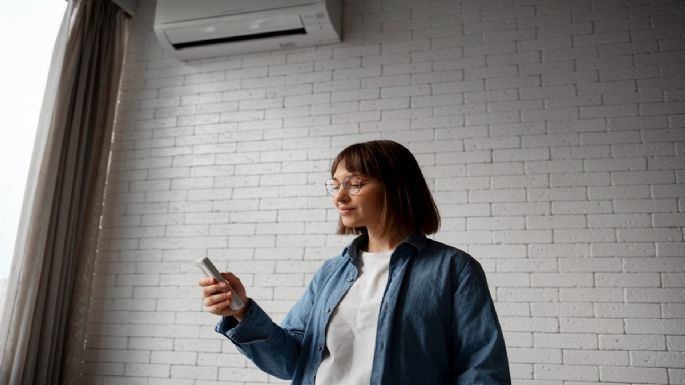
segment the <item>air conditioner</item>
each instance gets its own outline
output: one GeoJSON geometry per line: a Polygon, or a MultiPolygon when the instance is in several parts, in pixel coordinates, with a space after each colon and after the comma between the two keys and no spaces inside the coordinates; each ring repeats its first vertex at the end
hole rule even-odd
{"type": "Polygon", "coordinates": [[[163,47],[181,60],[185,60],[282,49],[333,43],[340,41],[341,7],[341,0],[203,0],[199,1],[177,0],[157,0],[154,26],[154,30],[163,47]]]}

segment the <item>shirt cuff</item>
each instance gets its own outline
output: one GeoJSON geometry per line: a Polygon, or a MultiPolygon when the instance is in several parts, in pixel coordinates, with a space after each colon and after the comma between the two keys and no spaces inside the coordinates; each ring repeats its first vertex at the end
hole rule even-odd
{"type": "Polygon", "coordinates": [[[222,317],[214,328],[216,332],[223,335],[236,344],[245,344],[263,341],[269,337],[273,324],[272,320],[254,300],[250,298],[250,304],[243,320],[239,321],[234,317],[222,317]]]}

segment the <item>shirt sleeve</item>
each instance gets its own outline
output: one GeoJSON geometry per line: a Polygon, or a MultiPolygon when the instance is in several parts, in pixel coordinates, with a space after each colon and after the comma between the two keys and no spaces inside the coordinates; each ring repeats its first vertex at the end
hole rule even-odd
{"type": "Polygon", "coordinates": [[[452,297],[453,313],[452,318],[454,330],[456,334],[454,340],[454,385],[506,385],[511,383],[506,347],[501,329],[490,293],[485,275],[479,263],[468,255],[459,275],[457,288],[452,297]]]}
{"type": "Polygon", "coordinates": [[[307,326],[309,316],[312,310],[321,274],[321,269],[315,276],[308,288],[286,316],[281,326],[275,324],[269,316],[259,305],[256,301],[252,300],[242,322],[238,322],[234,317],[222,317],[215,327],[215,331],[231,340],[239,351],[255,363],[255,365],[265,372],[281,379],[291,379],[298,362],[301,358],[302,342],[307,326]]]}

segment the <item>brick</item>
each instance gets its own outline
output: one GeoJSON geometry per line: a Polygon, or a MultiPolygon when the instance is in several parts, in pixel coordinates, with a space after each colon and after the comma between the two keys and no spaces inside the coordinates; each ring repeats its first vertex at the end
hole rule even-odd
{"type": "Polygon", "coordinates": [[[682,242],[676,243],[669,243],[664,242],[660,243],[657,243],[657,250],[656,255],[660,257],[667,256],[678,256],[682,255],[685,246],[682,242]]]}
{"type": "Polygon", "coordinates": [[[567,202],[560,201],[551,202],[551,212],[554,214],[571,214],[588,213],[586,214],[595,213],[608,213],[612,212],[612,205],[610,201],[592,200],[590,201],[565,201],[567,202]]]}
{"type": "Polygon", "coordinates": [[[617,232],[619,241],[633,241],[644,242],[655,241],[678,242],[683,240],[683,232],[678,229],[670,229],[666,228],[658,229],[639,229],[619,229],[617,232]]]}
{"type": "Polygon", "coordinates": [[[581,200],[585,200],[585,189],[574,187],[560,187],[558,188],[532,188],[528,189],[527,198],[528,201],[560,201],[581,200]]]}
{"type": "Polygon", "coordinates": [[[615,302],[623,300],[623,288],[560,288],[560,300],[563,302],[586,302],[591,300],[599,302],[615,302]]]}
{"type": "Polygon", "coordinates": [[[464,57],[475,57],[485,55],[489,55],[511,53],[516,52],[516,45],[512,42],[504,42],[500,43],[485,44],[476,46],[464,47],[464,57]]]}
{"type": "Polygon", "coordinates": [[[531,275],[531,285],[534,287],[591,287],[593,284],[593,278],[591,274],[585,273],[535,273],[531,275]]]}
{"type": "Polygon", "coordinates": [[[685,136],[682,130],[664,129],[659,130],[651,130],[645,131],[645,142],[663,142],[682,141],[685,136]]]}
{"type": "Polygon", "coordinates": [[[577,365],[588,365],[593,364],[601,366],[629,366],[630,361],[628,352],[622,351],[583,350],[564,350],[563,355],[563,360],[564,364],[577,365]]]}
{"type": "Polygon", "coordinates": [[[517,272],[523,271],[526,272],[533,272],[537,271],[546,272],[550,272],[557,271],[557,260],[552,258],[541,258],[537,259],[521,258],[512,258],[505,260],[498,260],[497,265],[498,271],[517,272]]]}
{"type": "Polygon", "coordinates": [[[675,174],[671,171],[627,171],[625,172],[615,172],[613,175],[614,184],[619,185],[633,185],[656,184],[671,184],[675,182],[675,174]]]}
{"type": "Polygon", "coordinates": [[[495,217],[491,218],[467,218],[467,230],[497,230],[520,229],[524,229],[524,222],[523,218],[517,217],[495,217]]]}
{"type": "Polygon", "coordinates": [[[666,287],[684,287],[683,282],[685,282],[685,274],[681,273],[674,273],[670,274],[662,274],[662,278],[663,286],[666,287]]]}
{"type": "Polygon", "coordinates": [[[598,33],[596,32],[591,35],[579,36],[573,36],[573,43],[575,47],[589,46],[603,44],[617,43],[621,43],[628,42],[630,38],[628,31],[613,31],[609,32],[598,33]]]}
{"type": "MultiPolygon", "coordinates": [[[[471,151],[467,152],[459,151],[453,152],[437,153],[435,161],[436,165],[449,164],[459,164],[474,163],[489,162],[491,159],[490,153],[486,151],[471,151]]],[[[461,131],[470,131],[468,130],[460,130],[446,130],[443,135],[443,131],[438,131],[437,136],[446,139],[454,139],[455,134],[457,136],[461,135],[461,131]],[[457,133],[453,132],[457,131],[457,133]]],[[[484,188],[488,186],[480,186],[484,188]]],[[[486,177],[479,177],[482,179],[486,177]]]]}
{"type": "Polygon", "coordinates": [[[578,332],[587,333],[618,334],[623,334],[624,328],[622,319],[585,318],[559,318],[560,326],[560,331],[563,333],[567,332],[580,333],[578,332]]]}
{"type": "Polygon", "coordinates": [[[522,148],[546,147],[569,146],[579,145],[580,141],[578,134],[550,134],[546,135],[530,135],[522,138],[522,148]]]}
{"type": "Polygon", "coordinates": [[[619,350],[623,349],[632,350],[665,350],[665,340],[664,336],[644,335],[599,335],[599,345],[601,349],[612,350],[619,350]]]}
{"type": "Polygon", "coordinates": [[[508,188],[533,187],[545,187],[549,186],[548,177],[545,175],[538,174],[538,175],[509,176],[505,175],[501,176],[490,176],[491,186],[494,188],[508,188]]]}
{"type": "Polygon", "coordinates": [[[544,333],[534,333],[534,346],[544,348],[584,349],[595,349],[598,347],[597,336],[593,334],[567,333],[560,334],[544,333]]]}
{"type": "MultiPolygon", "coordinates": [[[[471,164],[467,165],[467,172],[469,176],[495,175],[516,175],[523,174],[523,164],[520,162],[501,162],[499,163],[493,163],[471,164]]],[[[480,145],[487,146],[484,143],[480,145]]]]}
{"type": "Polygon", "coordinates": [[[628,186],[614,186],[588,187],[588,197],[594,201],[602,199],[618,199],[641,198],[646,198],[650,196],[649,186],[643,185],[632,185],[628,186]]]}
{"type": "Polygon", "coordinates": [[[596,186],[609,185],[611,180],[610,173],[606,172],[597,172],[563,173],[559,172],[559,173],[550,174],[550,186],[553,187],[582,186],[596,186]]]}
{"type": "Polygon", "coordinates": [[[660,128],[667,127],[668,123],[666,117],[660,116],[635,116],[637,117],[621,118],[609,118],[607,127],[612,131],[631,130],[653,128],[660,128]]]}
{"type": "Polygon", "coordinates": [[[551,318],[538,318],[516,317],[504,317],[500,320],[503,331],[509,332],[514,331],[526,331],[555,332],[558,328],[558,320],[551,318]]]}
{"type": "Polygon", "coordinates": [[[526,227],[530,229],[553,229],[576,228],[586,228],[586,221],[584,216],[578,215],[555,215],[553,216],[528,216],[526,219],[526,227]]]}
{"type": "Polygon", "coordinates": [[[682,335],[685,328],[681,321],[672,319],[625,319],[626,334],[639,334],[658,335],[671,334],[682,335]]]}
{"type": "Polygon", "coordinates": [[[600,368],[600,376],[602,381],[615,382],[625,382],[623,381],[634,382],[660,384],[668,384],[666,369],[658,368],[660,369],[622,367],[612,367],[608,366],[600,368]]]}
{"type": "Polygon", "coordinates": [[[612,154],[617,157],[642,156],[670,156],[674,155],[674,148],[672,144],[668,143],[653,143],[649,144],[633,144],[613,145],[611,148],[612,154]]]}
{"type": "Polygon", "coordinates": [[[577,106],[587,106],[598,105],[602,104],[602,96],[598,95],[591,95],[587,96],[581,96],[561,98],[551,98],[546,100],[546,105],[552,108],[574,107],[577,106]]]}
{"type": "Polygon", "coordinates": [[[685,262],[684,260],[672,257],[654,257],[650,258],[632,258],[625,261],[625,271],[630,272],[668,272],[685,271],[685,262]]]}
{"type": "Polygon", "coordinates": [[[527,174],[550,173],[568,173],[579,172],[583,170],[583,165],[581,161],[577,160],[546,160],[542,161],[527,161],[525,164],[525,170],[527,174]]]}
{"type": "Polygon", "coordinates": [[[675,156],[673,157],[664,157],[649,159],[647,163],[647,168],[651,170],[675,170],[679,169],[685,160],[685,157],[681,156],[675,156]]]}
{"type": "Polygon", "coordinates": [[[685,363],[685,352],[650,352],[639,351],[635,352],[631,352],[630,355],[631,361],[635,367],[666,367],[668,368],[677,367],[681,368],[685,366],[684,361],[685,363]]]}
{"type": "Polygon", "coordinates": [[[537,363],[562,364],[562,358],[561,351],[556,349],[534,348],[508,348],[508,354],[512,354],[512,358],[511,362],[518,363],[522,362],[525,363],[537,363]]]}
{"type": "Polygon", "coordinates": [[[516,149],[494,150],[492,154],[493,161],[497,162],[510,161],[543,160],[549,159],[549,149],[540,148],[538,149],[516,149]]]}
{"type": "Polygon", "coordinates": [[[539,364],[534,364],[536,376],[538,379],[565,380],[595,381],[599,380],[599,376],[597,367],[588,365],[584,366],[574,365],[561,365],[539,364]]]}
{"type": "MultiPolygon", "coordinates": [[[[491,137],[487,138],[467,138],[464,142],[464,148],[469,151],[485,149],[517,148],[521,145],[518,138],[514,137],[491,137]]],[[[507,167],[515,162],[509,163],[503,163],[499,163],[500,166],[507,167]]],[[[467,115],[467,123],[469,118],[467,115]]],[[[493,165],[493,167],[499,167],[494,165],[493,165]]]]}
{"type": "Polygon", "coordinates": [[[654,214],[654,227],[681,227],[685,226],[685,214],[679,213],[677,214],[654,214]]]}
{"type": "Polygon", "coordinates": [[[596,214],[592,215],[588,215],[588,227],[591,228],[620,227],[647,227],[651,225],[651,219],[649,215],[645,214],[596,214]]]}
{"type": "Polygon", "coordinates": [[[565,121],[554,121],[548,123],[550,133],[560,133],[581,132],[602,132],[606,131],[606,122],[602,119],[583,119],[585,120],[565,121]]]}
{"type": "Polygon", "coordinates": [[[544,74],[541,76],[542,80],[541,84],[546,86],[574,84],[595,83],[598,81],[598,71],[594,70],[590,70],[588,71],[580,71],[552,74],[544,74]]]}
{"type": "MultiPolygon", "coordinates": [[[[603,82],[607,82],[623,80],[644,79],[650,79],[658,77],[659,70],[657,66],[645,66],[641,67],[629,67],[623,68],[601,69],[599,72],[599,79],[603,82]]],[[[616,45],[615,49],[622,46],[625,47],[625,45],[616,45]]],[[[631,45],[627,47],[635,47],[631,45]]]]}
{"type": "Polygon", "coordinates": [[[531,258],[545,258],[556,257],[567,258],[571,256],[582,257],[589,256],[589,249],[588,245],[582,244],[564,244],[558,243],[556,244],[533,244],[529,246],[529,254],[531,258]]]}
{"type": "Polygon", "coordinates": [[[521,99],[528,99],[551,98],[571,97],[576,96],[576,91],[573,86],[559,85],[543,86],[542,87],[522,88],[519,89],[519,94],[521,99]]]}
{"type": "Polygon", "coordinates": [[[672,383],[685,383],[685,370],[679,369],[668,369],[668,375],[671,382],[672,383]]]}
{"type": "Polygon", "coordinates": [[[552,232],[549,230],[510,230],[508,231],[495,231],[492,236],[494,242],[499,242],[516,244],[523,243],[530,243],[534,240],[545,243],[552,241],[552,232]]]}
{"type": "Polygon", "coordinates": [[[618,272],[622,271],[622,261],[618,258],[564,258],[559,260],[559,272],[618,272]]]}
{"type": "Polygon", "coordinates": [[[527,215],[546,214],[550,214],[549,202],[542,202],[528,203],[524,202],[518,203],[502,203],[496,202],[492,204],[492,215],[527,215]]]}
{"type": "Polygon", "coordinates": [[[473,245],[468,248],[468,252],[472,255],[476,256],[476,258],[482,257],[487,258],[494,257],[498,258],[505,255],[509,258],[522,258],[526,256],[526,248],[522,245],[473,245]]]}
{"type": "Polygon", "coordinates": [[[634,116],[638,114],[638,109],[636,104],[623,104],[619,105],[599,106],[580,106],[580,118],[595,118],[602,117],[607,118],[611,117],[634,116]]]}
{"type": "Polygon", "coordinates": [[[626,301],[631,302],[649,303],[652,302],[662,303],[673,302],[680,302],[684,297],[685,289],[675,288],[626,288],[626,301]]]}

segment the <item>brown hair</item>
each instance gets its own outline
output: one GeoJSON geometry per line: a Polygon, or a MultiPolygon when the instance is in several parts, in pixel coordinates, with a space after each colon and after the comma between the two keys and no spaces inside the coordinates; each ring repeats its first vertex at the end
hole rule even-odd
{"type": "MultiPolygon", "coordinates": [[[[440,215],[420,168],[415,158],[407,148],[396,142],[388,140],[376,140],[350,145],[338,154],[332,163],[331,170],[332,176],[341,164],[350,172],[357,173],[376,179],[382,183],[384,192],[383,206],[381,212],[381,218],[384,233],[395,232],[403,236],[413,233],[434,234],[440,226],[440,215]]],[[[365,227],[355,228],[347,228],[339,218],[337,234],[358,234],[367,232],[365,227]]]]}

